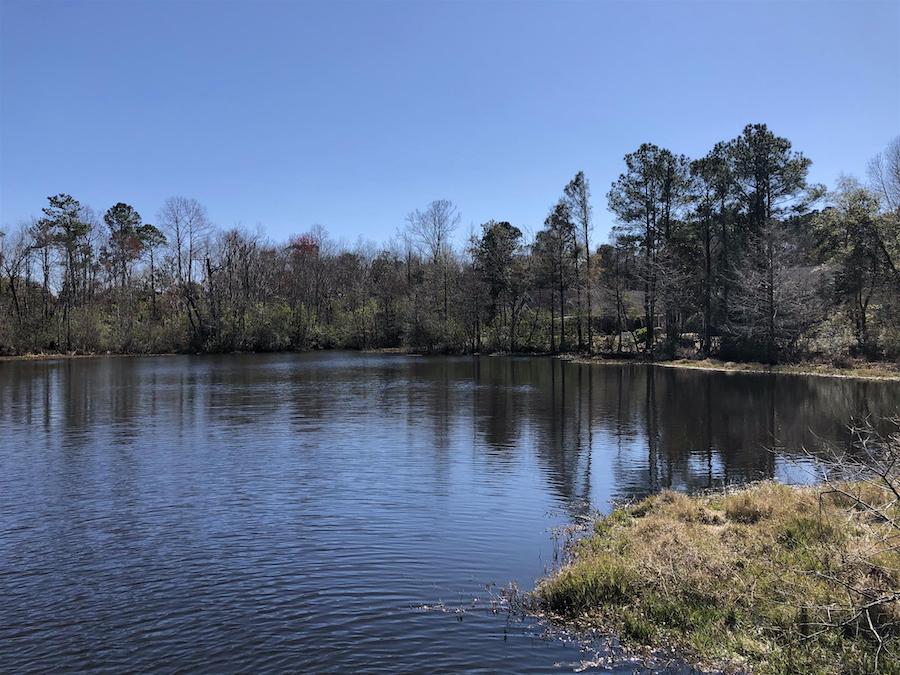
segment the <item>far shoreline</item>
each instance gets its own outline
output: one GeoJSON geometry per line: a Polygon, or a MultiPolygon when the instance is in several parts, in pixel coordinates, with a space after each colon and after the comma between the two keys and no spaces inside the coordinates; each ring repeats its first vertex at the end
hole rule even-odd
{"type": "Polygon", "coordinates": [[[578,356],[571,359],[575,363],[590,365],[622,365],[639,363],[661,367],[714,372],[745,374],[762,374],[799,375],[847,379],[900,381],[900,366],[891,362],[858,362],[847,368],[837,367],[828,363],[812,362],[770,365],[758,362],[734,362],[708,358],[700,360],[682,359],[667,361],[663,360],[647,361],[636,359],[621,359],[578,356]]]}
{"type": "MultiPolygon", "coordinates": [[[[861,361],[846,367],[838,367],[831,364],[819,362],[807,362],[771,365],[758,362],[735,362],[709,358],[703,359],[650,360],[596,356],[573,353],[545,353],[537,352],[519,353],[491,352],[460,354],[461,356],[527,356],[556,358],[583,365],[650,365],[659,367],[724,373],[796,375],[862,380],[900,381],[900,363],[861,361]]],[[[164,352],[130,353],[107,352],[99,353],[42,353],[0,356],[0,362],[38,362],[62,360],[180,356],[216,356],[262,354],[305,354],[316,352],[344,351],[371,354],[422,356],[433,355],[395,347],[390,348],[352,349],[332,349],[262,352],[245,351],[227,352],[164,352]]]]}

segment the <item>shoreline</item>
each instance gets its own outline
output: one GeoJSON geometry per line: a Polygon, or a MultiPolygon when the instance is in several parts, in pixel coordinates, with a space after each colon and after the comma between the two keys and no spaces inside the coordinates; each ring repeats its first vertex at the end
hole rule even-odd
{"type": "Polygon", "coordinates": [[[167,353],[162,352],[158,353],[95,353],[87,354],[65,353],[46,353],[0,356],[0,363],[7,362],[38,362],[60,360],[98,359],[109,358],[130,358],[153,357],[178,356],[199,356],[204,354],[196,354],[172,352],[167,353]]]}
{"type": "Polygon", "coordinates": [[[651,653],[671,650],[696,667],[726,671],[843,673],[838,664],[853,664],[852,672],[878,670],[879,658],[889,673],[900,666],[892,625],[900,609],[896,592],[898,552],[888,544],[873,548],[873,542],[884,541],[891,527],[871,514],[893,518],[898,511],[889,488],[867,482],[798,487],[766,480],[741,487],[690,496],[669,490],[617,508],[594,521],[590,533],[570,544],[567,561],[536,584],[530,596],[534,612],[554,624],[577,631],[598,631],[617,636],[628,650],[651,653]],[[860,588],[873,595],[862,600],[848,591],[860,588]]]}
{"type": "MultiPolygon", "coordinates": [[[[522,355],[554,358],[584,365],[650,365],[659,367],[727,373],[797,375],[846,379],[900,381],[900,365],[890,362],[859,362],[846,368],[836,367],[830,364],[818,362],[770,365],[757,362],[734,362],[708,358],[700,360],[682,359],[667,361],[653,361],[572,354],[536,353],[520,354],[522,355]]],[[[400,347],[350,350],[317,350],[262,352],[206,352],[100,353],[44,353],[0,356],[0,363],[86,359],[144,357],[232,355],[261,354],[304,354],[316,351],[353,351],[363,354],[375,354],[417,356],[427,355],[400,347]]],[[[502,352],[468,354],[474,356],[518,356],[502,352]]]]}
{"type": "Polygon", "coordinates": [[[573,362],[588,365],[616,365],[643,364],[661,367],[726,373],[757,374],[799,375],[848,379],[900,381],[900,367],[890,362],[862,362],[848,368],[839,368],[829,364],[813,362],[797,364],[787,364],[769,365],[757,362],[733,362],[714,359],[693,360],[689,359],[681,359],[670,361],[649,361],[579,356],[569,359],[573,362]]]}

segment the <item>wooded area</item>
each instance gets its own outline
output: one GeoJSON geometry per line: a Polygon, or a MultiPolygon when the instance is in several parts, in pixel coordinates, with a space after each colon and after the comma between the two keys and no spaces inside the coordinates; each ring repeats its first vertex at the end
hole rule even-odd
{"type": "Polygon", "coordinates": [[[529,351],[626,353],[651,358],[700,355],[735,360],[898,359],[900,350],[900,137],[872,160],[866,182],[844,177],[832,192],[808,182],[809,160],[764,125],[748,125],[737,138],[715,144],[707,156],[694,160],[647,142],[624,158],[624,171],[608,190],[608,207],[618,220],[608,244],[592,240],[594,221],[589,181],[581,171],[568,183],[533,238],[508,221],[488,221],[461,248],[452,246],[462,218],[456,205],[441,199],[411,213],[395,239],[385,245],[338,245],[321,226],[278,244],[253,231],[214,228],[202,204],[183,196],[167,199],[151,225],[130,205],[118,202],[101,215],[66,193],[50,197],[41,217],[0,234],[0,353],[63,352],[145,353],[402,347],[427,352],[529,351]]]}

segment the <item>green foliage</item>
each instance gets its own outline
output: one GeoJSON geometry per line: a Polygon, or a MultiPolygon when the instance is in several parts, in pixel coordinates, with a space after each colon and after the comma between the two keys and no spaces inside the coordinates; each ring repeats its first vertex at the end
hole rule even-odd
{"type": "Polygon", "coordinates": [[[832,197],[832,206],[821,213],[813,220],[821,254],[828,262],[832,270],[832,291],[835,303],[845,313],[855,337],[855,344],[848,352],[876,358],[884,345],[879,343],[871,328],[876,309],[882,303],[895,304],[897,290],[891,279],[891,262],[882,233],[891,229],[885,222],[892,216],[882,212],[878,195],[850,179],[844,178],[839,184],[838,189],[832,197]]]}
{"type": "Polygon", "coordinates": [[[638,328],[634,331],[634,336],[638,343],[644,343],[648,332],[647,328],[642,326],[638,328]]]}
{"type": "Polygon", "coordinates": [[[250,327],[249,341],[255,351],[278,351],[291,349],[291,312],[288,305],[282,302],[269,304],[258,303],[253,306],[251,312],[247,318],[247,323],[250,327]]]}

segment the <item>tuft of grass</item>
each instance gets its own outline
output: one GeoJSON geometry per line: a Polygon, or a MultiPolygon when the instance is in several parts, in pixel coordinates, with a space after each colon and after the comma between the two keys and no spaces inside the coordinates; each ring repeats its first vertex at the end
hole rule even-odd
{"type": "Polygon", "coordinates": [[[765,491],[743,491],[737,494],[730,495],[722,502],[727,518],[733,522],[747,524],[755,524],[771,515],[774,507],[772,496],[765,491]]]}
{"type": "MultiPolygon", "coordinates": [[[[764,481],[730,493],[689,497],[669,490],[620,509],[597,521],[592,535],[574,544],[572,561],[536,586],[534,597],[539,606],[557,619],[616,632],[627,645],[666,648],[674,645],[701,664],[764,673],[862,673],[875,671],[900,674],[900,651],[895,641],[900,635],[900,543],[890,524],[855,506],[852,499],[823,487],[794,487],[764,481]],[[860,613],[861,605],[888,597],[871,611],[860,613]]],[[[866,492],[867,485],[843,485],[844,493],[866,492]]],[[[868,495],[870,503],[884,495],[868,495]]]]}

